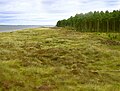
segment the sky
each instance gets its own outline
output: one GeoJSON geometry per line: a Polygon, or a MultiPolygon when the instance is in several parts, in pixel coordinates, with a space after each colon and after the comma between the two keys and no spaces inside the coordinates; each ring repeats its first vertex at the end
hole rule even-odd
{"type": "Polygon", "coordinates": [[[120,0],[0,0],[0,25],[56,25],[57,21],[60,20],[69,18],[70,16],[74,16],[76,14],[82,13],[86,13],[92,11],[104,11],[108,10],[110,11],[115,10],[119,10],[120,8],[120,0]]]}

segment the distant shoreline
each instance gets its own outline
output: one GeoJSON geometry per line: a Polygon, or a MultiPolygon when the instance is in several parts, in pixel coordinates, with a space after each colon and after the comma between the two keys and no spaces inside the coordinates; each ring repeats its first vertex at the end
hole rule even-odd
{"type": "Polygon", "coordinates": [[[29,29],[34,28],[41,28],[52,27],[56,27],[53,25],[0,25],[0,32],[10,32],[20,30],[28,29],[31,28],[29,29]]]}

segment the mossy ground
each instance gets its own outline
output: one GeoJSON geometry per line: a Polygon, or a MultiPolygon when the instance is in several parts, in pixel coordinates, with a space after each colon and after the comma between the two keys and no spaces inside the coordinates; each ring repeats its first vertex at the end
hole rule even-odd
{"type": "Polygon", "coordinates": [[[120,39],[119,37],[120,33],[108,33],[110,34],[104,33],[85,33],[77,32],[73,30],[69,30],[61,28],[37,28],[33,29],[28,29],[20,31],[1,33],[0,34],[0,91],[120,91],[120,39]],[[114,38],[111,38],[111,34],[112,35],[118,36],[114,38]]]}

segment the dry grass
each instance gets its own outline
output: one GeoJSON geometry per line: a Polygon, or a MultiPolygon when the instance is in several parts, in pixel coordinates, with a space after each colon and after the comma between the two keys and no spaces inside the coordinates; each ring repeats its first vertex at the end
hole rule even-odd
{"type": "Polygon", "coordinates": [[[119,33],[113,35],[117,36],[115,39],[110,37],[113,34],[97,33],[83,33],[65,29],[61,28],[37,28],[35,29],[28,29],[20,31],[4,33],[0,33],[0,86],[0,90],[3,91],[120,91],[120,42],[117,38],[119,34],[119,33]]]}

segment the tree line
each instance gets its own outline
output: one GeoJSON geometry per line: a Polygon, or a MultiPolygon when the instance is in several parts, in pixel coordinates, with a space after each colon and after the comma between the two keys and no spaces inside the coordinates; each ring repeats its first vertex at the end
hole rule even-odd
{"type": "Polygon", "coordinates": [[[56,25],[58,27],[70,27],[76,29],[78,31],[85,32],[83,31],[88,32],[120,32],[120,10],[113,10],[112,12],[106,11],[105,12],[101,11],[102,12],[96,11],[87,13],[83,14],[84,13],[77,14],[73,17],[72,15],[70,18],[62,20],[59,20],[56,25]]]}

